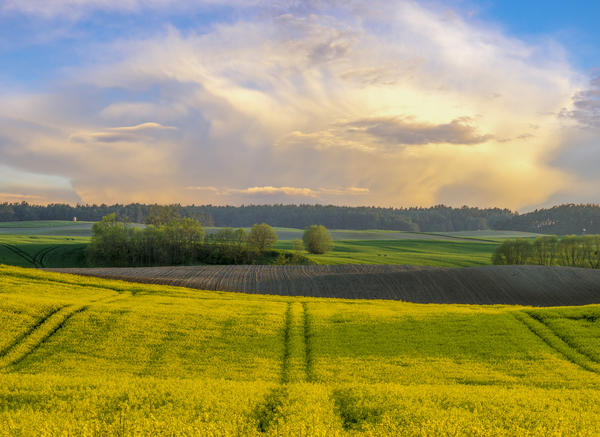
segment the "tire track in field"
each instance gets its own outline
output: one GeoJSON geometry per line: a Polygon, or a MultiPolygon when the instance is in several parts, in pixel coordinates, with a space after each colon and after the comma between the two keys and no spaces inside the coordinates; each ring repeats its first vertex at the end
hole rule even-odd
{"type": "Polygon", "coordinates": [[[35,254],[32,259],[36,265],[36,267],[42,267],[40,268],[46,267],[46,263],[45,263],[47,255],[61,247],[62,246],[56,245],[52,245],[54,246],[49,246],[42,249],[35,254]]]}
{"type": "Polygon", "coordinates": [[[21,249],[16,246],[4,243],[1,245],[6,248],[18,256],[22,258],[27,262],[34,266],[34,267],[38,267],[32,257],[21,249]]]}
{"type": "Polygon", "coordinates": [[[516,311],[511,313],[516,319],[524,325],[531,332],[557,353],[562,356],[568,361],[586,370],[600,375],[600,364],[591,360],[586,356],[571,346],[557,335],[545,324],[539,321],[526,312],[522,311],[516,311]]]}
{"type": "Polygon", "coordinates": [[[304,364],[306,380],[308,382],[314,382],[315,378],[314,369],[313,337],[312,317],[308,310],[308,302],[302,302],[302,318],[303,330],[304,352],[304,364]]]}
{"type": "Polygon", "coordinates": [[[45,314],[22,333],[16,337],[7,345],[0,351],[0,360],[10,352],[14,348],[24,339],[30,335],[44,323],[48,319],[56,313],[63,309],[67,305],[62,305],[52,309],[45,314]]]}
{"type": "Polygon", "coordinates": [[[41,268],[46,267],[47,256],[52,252],[53,252],[61,247],[62,246],[57,245],[55,246],[54,246],[44,254],[40,260],[41,268]]]}
{"type": "Polygon", "coordinates": [[[582,355],[586,356],[589,360],[600,365],[600,361],[593,355],[582,349],[581,347],[549,325],[548,323],[544,321],[542,317],[530,311],[525,312],[531,317],[543,325],[557,337],[573,349],[582,355]]]}
{"type": "Polygon", "coordinates": [[[248,416],[255,422],[256,430],[261,434],[267,433],[279,424],[289,412],[287,411],[289,399],[289,383],[304,382],[306,376],[303,352],[303,306],[296,302],[288,302],[285,310],[282,333],[283,341],[283,351],[281,363],[281,377],[278,385],[268,391],[262,400],[255,405],[248,416]]]}
{"type": "Polygon", "coordinates": [[[281,384],[287,384],[290,380],[290,365],[292,349],[292,338],[293,321],[292,312],[292,303],[288,302],[285,314],[284,322],[283,335],[283,345],[284,345],[282,361],[281,380],[281,384]]]}
{"type": "Polygon", "coordinates": [[[23,335],[11,343],[11,347],[5,349],[0,359],[0,369],[15,365],[20,362],[40,347],[67,323],[73,316],[86,310],[92,305],[98,303],[110,303],[115,300],[117,300],[122,297],[118,295],[95,300],[81,305],[65,305],[52,312],[42,319],[23,335]]]}
{"type": "Polygon", "coordinates": [[[45,267],[41,264],[40,260],[48,250],[52,248],[52,246],[48,246],[43,248],[37,252],[33,255],[32,259],[37,267],[45,267]]]}

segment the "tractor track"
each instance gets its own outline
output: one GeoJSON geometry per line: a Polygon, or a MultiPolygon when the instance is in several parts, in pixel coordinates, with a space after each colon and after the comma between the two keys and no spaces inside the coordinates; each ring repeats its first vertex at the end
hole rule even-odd
{"type": "Polygon", "coordinates": [[[0,356],[0,369],[6,369],[21,362],[44,344],[70,320],[74,316],[88,309],[91,305],[99,303],[110,303],[121,298],[121,295],[117,295],[94,300],[78,305],[65,305],[54,310],[48,313],[23,334],[13,341],[8,347],[4,348],[0,356]]]}

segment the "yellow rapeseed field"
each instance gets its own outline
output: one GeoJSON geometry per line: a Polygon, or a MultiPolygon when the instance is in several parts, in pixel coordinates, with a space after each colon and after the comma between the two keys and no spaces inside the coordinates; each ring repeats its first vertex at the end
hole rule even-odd
{"type": "Polygon", "coordinates": [[[413,304],[391,301],[297,298],[192,290],[183,288],[129,283],[0,266],[0,436],[130,436],[153,435],[189,436],[406,435],[600,435],[600,306],[540,308],[529,307],[413,304]]]}

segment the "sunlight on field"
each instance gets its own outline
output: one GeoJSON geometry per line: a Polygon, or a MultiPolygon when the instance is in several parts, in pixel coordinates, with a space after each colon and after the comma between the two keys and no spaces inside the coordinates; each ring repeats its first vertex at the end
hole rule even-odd
{"type": "MultiPolygon", "coordinates": [[[[390,240],[336,241],[332,251],[321,255],[304,254],[309,258],[319,264],[400,264],[445,267],[465,267],[491,264],[491,256],[498,244],[493,242],[473,241],[453,241],[418,239],[408,240],[390,240]]],[[[291,244],[287,242],[280,242],[277,247],[283,249],[291,249],[291,244]]]]}
{"type": "Polygon", "coordinates": [[[355,435],[533,435],[566,434],[593,435],[600,427],[600,331],[598,325],[600,306],[537,308],[530,307],[417,304],[389,301],[295,298],[204,291],[165,286],[137,284],[0,266],[0,351],[0,435],[355,435]]]}

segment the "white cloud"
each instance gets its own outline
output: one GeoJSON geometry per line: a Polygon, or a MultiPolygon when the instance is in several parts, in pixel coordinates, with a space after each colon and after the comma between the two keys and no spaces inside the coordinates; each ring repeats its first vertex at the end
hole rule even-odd
{"type": "MultiPolygon", "coordinates": [[[[14,96],[10,111],[0,109],[6,120],[0,150],[9,162],[36,171],[59,171],[71,180],[76,191],[86,201],[242,202],[250,196],[273,201],[301,198],[332,202],[389,205],[425,205],[443,202],[516,207],[538,203],[576,183],[575,178],[553,161],[563,148],[563,126],[557,116],[563,108],[572,108],[571,98],[581,87],[582,80],[565,59],[560,47],[549,41],[533,45],[509,37],[497,30],[428,9],[413,1],[383,2],[376,0],[365,9],[364,2],[315,2],[303,7],[300,2],[279,2],[274,9],[285,14],[257,14],[256,19],[216,25],[206,34],[182,33],[174,28],[142,40],[115,41],[97,55],[99,62],[70,71],[65,87],[41,96],[14,96]],[[24,120],[35,128],[18,128],[14,119],[24,120]],[[88,100],[79,98],[82,91],[90,96],[88,100]],[[239,190],[215,187],[251,187],[239,190]]],[[[122,8],[140,9],[141,2],[124,2],[122,8]]],[[[70,3],[56,2],[56,11],[70,3]]],[[[156,8],[169,3],[156,0],[156,8]]]]}
{"type": "Polygon", "coordinates": [[[315,189],[304,187],[280,187],[266,186],[242,188],[219,188],[212,186],[187,186],[185,190],[191,190],[210,193],[229,200],[248,201],[256,200],[267,202],[275,198],[279,201],[286,201],[291,202],[296,201],[319,200],[340,198],[344,199],[354,196],[364,196],[369,194],[369,189],[357,187],[339,188],[326,188],[320,187],[315,189]]]}

